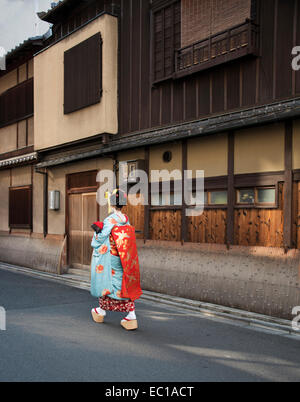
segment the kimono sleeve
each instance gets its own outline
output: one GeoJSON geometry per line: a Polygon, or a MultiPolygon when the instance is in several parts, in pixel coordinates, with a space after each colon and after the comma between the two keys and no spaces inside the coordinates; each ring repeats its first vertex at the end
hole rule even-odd
{"type": "Polygon", "coordinates": [[[97,233],[94,234],[91,245],[94,249],[98,249],[99,247],[105,243],[109,236],[114,225],[113,225],[106,219],[104,222],[104,226],[102,231],[100,232],[102,233],[95,234],[97,233]]]}

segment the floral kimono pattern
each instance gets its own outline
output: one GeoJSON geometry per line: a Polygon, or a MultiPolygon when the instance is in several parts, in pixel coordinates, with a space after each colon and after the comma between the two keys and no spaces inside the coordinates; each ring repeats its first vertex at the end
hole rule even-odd
{"type": "Polygon", "coordinates": [[[96,297],[100,297],[100,307],[106,310],[119,311],[129,311],[135,308],[129,302],[138,299],[142,293],[140,286],[140,278],[138,260],[134,230],[126,216],[121,214],[113,213],[104,220],[104,226],[102,232],[98,234],[94,234],[92,242],[93,252],[91,267],[91,294],[96,297]]]}

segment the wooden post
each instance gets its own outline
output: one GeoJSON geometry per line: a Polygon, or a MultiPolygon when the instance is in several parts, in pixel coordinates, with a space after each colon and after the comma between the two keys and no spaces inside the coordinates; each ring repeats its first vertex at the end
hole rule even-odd
{"type": "Polygon", "coordinates": [[[184,184],[185,186],[184,174],[187,169],[187,140],[183,140],[182,143],[182,198],[181,219],[181,240],[182,244],[188,240],[187,220],[186,213],[186,206],[184,196],[184,184]]]}
{"type": "Polygon", "coordinates": [[[293,163],[292,159],[293,141],[293,125],[292,121],[287,121],[285,124],[285,169],[284,198],[284,247],[286,251],[292,247],[292,204],[293,180],[292,174],[293,163]]]}
{"type": "Polygon", "coordinates": [[[230,245],[234,245],[234,211],[235,199],[234,176],[234,132],[229,132],[228,135],[228,196],[227,219],[227,248],[229,249],[230,245]]]}
{"type": "Polygon", "coordinates": [[[147,175],[148,179],[147,187],[148,195],[148,201],[147,205],[144,206],[144,243],[151,236],[149,236],[150,216],[150,209],[151,197],[151,193],[150,189],[151,189],[150,177],[149,156],[149,147],[145,147],[145,171],[147,175]]]}

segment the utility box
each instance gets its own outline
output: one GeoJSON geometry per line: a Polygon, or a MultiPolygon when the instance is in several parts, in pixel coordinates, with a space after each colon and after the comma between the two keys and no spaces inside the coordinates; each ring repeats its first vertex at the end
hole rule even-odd
{"type": "Polygon", "coordinates": [[[49,191],[49,210],[51,210],[58,211],[60,208],[60,191],[55,190],[53,191],[49,191]]]}

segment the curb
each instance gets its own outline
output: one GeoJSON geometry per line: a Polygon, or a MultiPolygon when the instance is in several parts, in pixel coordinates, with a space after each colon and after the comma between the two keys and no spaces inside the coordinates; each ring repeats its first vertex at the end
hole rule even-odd
{"type": "MultiPolygon", "coordinates": [[[[266,329],[289,335],[293,335],[300,339],[300,330],[293,329],[291,321],[265,315],[259,314],[237,309],[189,299],[143,290],[142,300],[158,303],[200,313],[205,317],[219,318],[237,322],[254,327],[258,327],[262,329],[266,329]]],[[[0,262],[0,269],[17,273],[25,274],[36,278],[50,280],[76,288],[86,290],[90,290],[90,282],[87,276],[80,276],[76,277],[68,274],[60,275],[45,272],[37,271],[27,268],[0,262]]]]}

